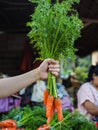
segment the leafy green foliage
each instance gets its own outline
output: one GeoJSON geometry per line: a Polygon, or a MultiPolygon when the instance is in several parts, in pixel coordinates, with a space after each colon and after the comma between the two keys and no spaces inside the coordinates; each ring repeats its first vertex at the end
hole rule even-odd
{"type": "Polygon", "coordinates": [[[14,117],[17,116],[17,119],[18,121],[19,116],[16,115],[20,115],[19,114],[21,115],[23,113],[20,112],[20,108],[18,107],[14,109],[11,109],[7,114],[3,114],[1,117],[1,120],[0,121],[8,119],[14,119],[14,117]]]}
{"type": "MultiPolygon", "coordinates": [[[[73,113],[69,112],[68,114],[68,111],[66,115],[66,111],[63,111],[65,119],[64,117],[64,120],[61,122],[57,122],[55,121],[55,124],[53,125],[51,130],[65,130],[63,129],[68,130],[89,130],[89,129],[93,130],[97,130],[97,129],[94,123],[87,120],[83,114],[82,116],[79,112],[75,112],[73,113]]],[[[56,120],[58,119],[54,118],[53,120],[56,120]]]]}
{"type": "Polygon", "coordinates": [[[27,23],[27,27],[28,25],[31,29],[31,30],[28,35],[31,40],[31,43],[35,44],[35,48],[37,48],[39,52],[42,59],[51,58],[53,58],[57,60],[62,59],[64,60],[66,57],[70,57],[73,59],[75,59],[75,53],[76,49],[74,47],[74,43],[77,38],[80,37],[80,32],[83,25],[82,21],[80,20],[78,16],[78,12],[73,8],[73,4],[75,3],[79,3],[81,1],[77,0],[62,0],[60,3],[59,0],[57,0],[54,4],[50,1],[52,0],[29,0],[33,3],[37,3],[37,8],[36,6],[35,11],[31,16],[31,21],[27,23]]]}
{"type": "Polygon", "coordinates": [[[15,108],[9,111],[8,114],[3,115],[1,121],[8,119],[13,119],[17,121],[17,126],[20,127],[25,128],[25,130],[33,130],[31,129],[35,130],[41,125],[45,124],[46,122],[45,110],[40,107],[36,106],[38,107],[35,106],[32,110],[32,108],[29,107],[31,106],[27,106],[25,107],[21,108],[23,109],[19,108],[15,108]]]}
{"type": "Polygon", "coordinates": [[[81,83],[86,82],[86,81],[88,74],[89,68],[91,64],[91,56],[86,56],[88,57],[80,58],[78,56],[77,63],[77,67],[75,67],[74,72],[77,78],[81,83]]]}
{"type": "Polygon", "coordinates": [[[23,109],[23,115],[21,119],[21,120],[18,121],[18,126],[24,127],[26,130],[32,130],[33,127],[33,130],[35,130],[40,126],[46,123],[46,121],[45,110],[40,107],[34,107],[33,109],[29,108],[29,109],[25,107],[25,109],[23,109]]]}
{"type": "Polygon", "coordinates": [[[81,83],[86,81],[88,73],[88,69],[85,67],[84,66],[80,67],[79,66],[75,68],[74,71],[75,74],[77,78],[81,83]]]}

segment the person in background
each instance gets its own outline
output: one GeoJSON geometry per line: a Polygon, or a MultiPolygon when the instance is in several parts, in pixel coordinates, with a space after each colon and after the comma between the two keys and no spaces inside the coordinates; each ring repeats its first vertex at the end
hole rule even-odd
{"type": "Polygon", "coordinates": [[[1,79],[0,80],[0,98],[3,98],[11,95],[17,92],[23,88],[27,87],[28,86],[36,81],[42,79],[40,80],[47,79],[48,75],[48,71],[49,71],[56,76],[58,76],[60,71],[60,66],[58,62],[59,61],[57,61],[53,59],[45,59],[40,65],[39,67],[26,73],[20,75],[7,78],[1,79]]]}
{"type": "Polygon", "coordinates": [[[89,70],[87,82],[83,84],[82,85],[78,91],[77,95],[78,103],[78,109],[82,114],[86,115],[87,119],[90,120],[98,121],[98,65],[94,66],[92,65],[89,70]]]}

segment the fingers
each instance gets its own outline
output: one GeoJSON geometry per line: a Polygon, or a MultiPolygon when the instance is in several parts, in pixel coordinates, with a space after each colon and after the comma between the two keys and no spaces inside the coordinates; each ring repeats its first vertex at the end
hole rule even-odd
{"type": "Polygon", "coordinates": [[[58,64],[51,64],[47,67],[49,67],[49,69],[60,69],[60,65],[58,64]]]}
{"type": "Polygon", "coordinates": [[[59,61],[57,61],[53,59],[46,59],[49,65],[48,68],[50,72],[56,76],[58,76],[60,72],[60,68],[59,61]]]}
{"type": "Polygon", "coordinates": [[[60,75],[59,74],[58,72],[54,72],[52,71],[51,73],[56,76],[60,75]]]}
{"type": "Polygon", "coordinates": [[[52,59],[49,58],[45,60],[48,64],[59,64],[59,61],[52,59]]]}
{"type": "Polygon", "coordinates": [[[58,64],[54,65],[50,64],[52,65],[49,65],[49,71],[56,76],[58,76],[60,72],[60,65],[58,64]]]}
{"type": "Polygon", "coordinates": [[[49,72],[50,70],[53,74],[55,72],[60,73],[60,68],[52,68],[54,69],[50,68],[49,67],[49,72]]]}
{"type": "Polygon", "coordinates": [[[45,61],[48,65],[48,70],[53,74],[56,76],[58,76],[60,72],[60,66],[59,61],[53,59],[47,58],[49,59],[45,59],[44,63],[45,61]]]}

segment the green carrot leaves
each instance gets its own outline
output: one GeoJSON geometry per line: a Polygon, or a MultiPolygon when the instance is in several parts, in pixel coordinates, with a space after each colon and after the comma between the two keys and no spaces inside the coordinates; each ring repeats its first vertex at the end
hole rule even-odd
{"type": "MultiPolygon", "coordinates": [[[[31,41],[34,45],[35,42],[35,46],[39,51],[42,59],[49,58],[53,58],[57,60],[59,60],[61,53],[64,57],[64,58],[68,57],[72,57],[72,59],[74,59],[76,50],[74,47],[75,40],[77,40],[80,36],[82,26],[83,28],[83,24],[82,22],[79,18],[78,16],[78,12],[73,8],[73,4],[75,3],[79,3],[79,0],[62,0],[61,2],[57,1],[54,3],[51,2],[51,0],[37,0],[36,2],[38,3],[35,9],[35,11],[31,16],[31,21],[27,23],[27,26],[31,27],[31,30],[28,35],[30,37],[31,41]]],[[[29,0],[33,3],[36,1],[34,0],[29,0]]]]}

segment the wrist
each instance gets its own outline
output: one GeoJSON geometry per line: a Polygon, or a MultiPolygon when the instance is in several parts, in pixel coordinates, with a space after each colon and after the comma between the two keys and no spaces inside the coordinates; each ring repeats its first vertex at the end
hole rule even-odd
{"type": "Polygon", "coordinates": [[[40,74],[40,69],[38,68],[36,68],[36,79],[39,80],[41,79],[40,74]]]}

